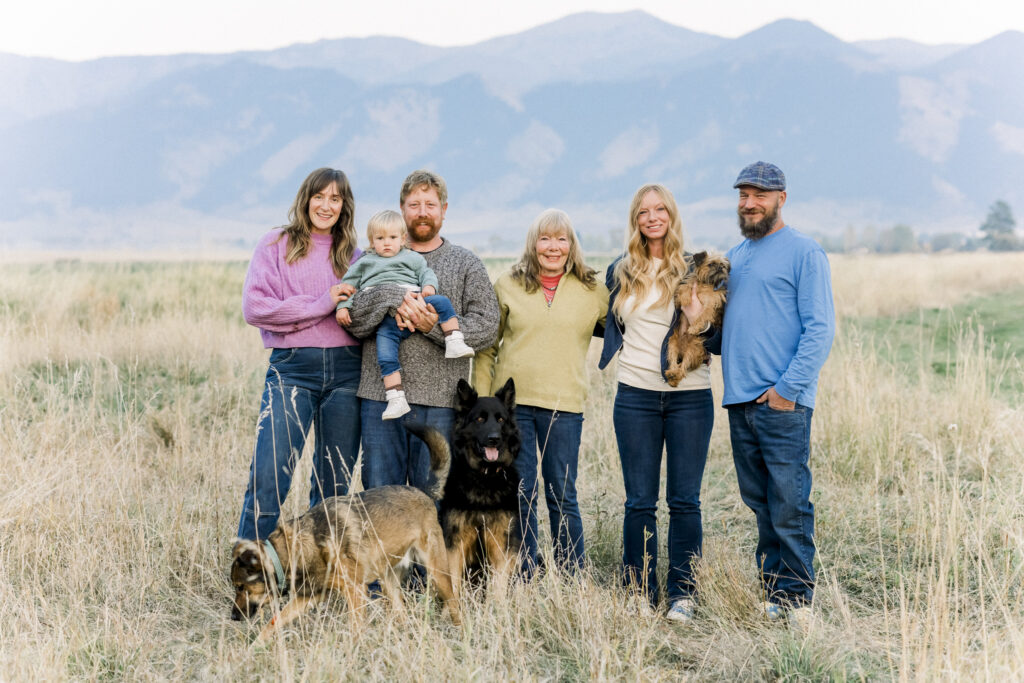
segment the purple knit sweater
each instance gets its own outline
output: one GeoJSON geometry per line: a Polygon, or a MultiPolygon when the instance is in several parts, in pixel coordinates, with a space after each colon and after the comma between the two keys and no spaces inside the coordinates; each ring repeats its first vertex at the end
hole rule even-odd
{"type": "MultiPolygon", "coordinates": [[[[284,230],[277,227],[261,239],[250,262],[243,289],[242,311],[246,322],[260,329],[264,347],[271,348],[316,347],[321,348],[355,345],[361,343],[339,326],[335,319],[335,305],[329,293],[330,287],[341,280],[333,272],[330,260],[331,235],[312,234],[312,247],[305,257],[291,264],[286,264],[287,237],[279,238],[284,230]]],[[[362,253],[357,249],[353,257],[353,261],[362,253]]]]}

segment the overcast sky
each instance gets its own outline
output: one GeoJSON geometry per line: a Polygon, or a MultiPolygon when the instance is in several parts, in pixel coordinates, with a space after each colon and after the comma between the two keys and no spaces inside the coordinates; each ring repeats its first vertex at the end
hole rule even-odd
{"type": "Polygon", "coordinates": [[[1009,29],[1024,31],[1024,0],[779,0],[771,4],[762,0],[519,0],[496,2],[477,0],[291,0],[50,0],[43,2],[4,0],[0,9],[0,52],[76,60],[112,55],[167,54],[185,52],[231,52],[244,49],[267,49],[328,38],[396,35],[435,45],[460,45],[517,32],[581,11],[617,12],[640,8],[672,24],[725,37],[736,37],[780,18],[806,19],[846,41],[900,37],[924,43],[976,43],[1009,29]]]}

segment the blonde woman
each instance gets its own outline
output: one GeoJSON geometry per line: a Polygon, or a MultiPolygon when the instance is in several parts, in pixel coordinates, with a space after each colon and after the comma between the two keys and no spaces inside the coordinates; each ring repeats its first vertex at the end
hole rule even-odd
{"type": "Polygon", "coordinates": [[[615,354],[619,354],[613,417],[626,494],[623,530],[623,583],[657,606],[659,592],[656,577],[658,538],[656,520],[662,452],[667,464],[666,496],[669,510],[667,591],[669,607],[665,617],[676,622],[691,621],[695,607],[693,565],[702,548],[702,527],[699,494],[713,422],[713,402],[707,365],[691,372],[674,388],[665,381],[667,341],[682,312],[673,305],[673,293],[689,268],[678,209],[671,192],[659,184],[641,186],[632,199],[624,254],[609,266],[605,279],[611,295],[600,367],[605,368],[615,354]]]}
{"type": "Polygon", "coordinates": [[[255,445],[237,536],[243,539],[266,539],[275,527],[311,424],[316,437],[311,481],[310,507],[327,497],[346,494],[360,445],[360,407],[356,392],[360,380],[361,344],[335,322],[335,308],[343,295],[339,281],[357,256],[353,196],[347,177],[342,171],[324,167],[311,173],[301,185],[289,214],[290,224],[270,231],[260,240],[250,262],[243,289],[242,311],[246,321],[259,329],[265,347],[271,350],[262,398],[255,445]]]}
{"type": "Polygon", "coordinates": [[[603,327],[608,303],[608,289],[596,279],[594,270],[586,266],[572,223],[565,212],[549,208],[535,219],[528,232],[522,258],[494,284],[501,312],[497,343],[476,355],[473,381],[478,392],[488,395],[514,377],[517,398],[516,419],[522,435],[522,446],[515,464],[523,482],[520,497],[520,530],[523,541],[523,570],[529,577],[537,565],[538,527],[536,508],[539,458],[556,564],[571,573],[582,567],[585,551],[582,525],[576,495],[577,468],[587,382],[585,360],[592,335],[603,327]]]}

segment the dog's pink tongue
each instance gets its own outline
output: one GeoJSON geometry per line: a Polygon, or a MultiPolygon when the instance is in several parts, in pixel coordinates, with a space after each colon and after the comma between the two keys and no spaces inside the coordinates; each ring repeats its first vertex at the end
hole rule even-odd
{"type": "Polygon", "coordinates": [[[493,447],[485,447],[485,457],[487,461],[496,461],[498,458],[498,449],[493,447]]]}

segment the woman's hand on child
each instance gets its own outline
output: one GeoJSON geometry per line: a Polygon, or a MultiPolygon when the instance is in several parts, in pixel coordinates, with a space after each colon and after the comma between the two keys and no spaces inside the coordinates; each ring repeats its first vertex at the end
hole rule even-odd
{"type": "Polygon", "coordinates": [[[343,301],[347,300],[356,292],[356,288],[350,284],[344,283],[340,283],[330,287],[330,295],[335,305],[343,301]]]}

